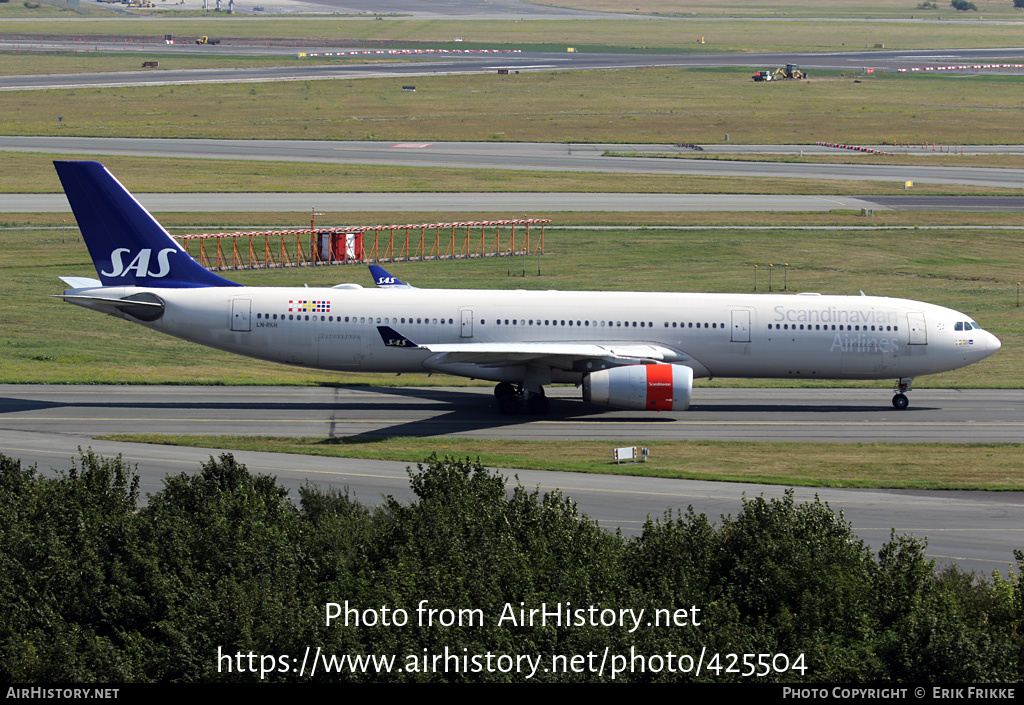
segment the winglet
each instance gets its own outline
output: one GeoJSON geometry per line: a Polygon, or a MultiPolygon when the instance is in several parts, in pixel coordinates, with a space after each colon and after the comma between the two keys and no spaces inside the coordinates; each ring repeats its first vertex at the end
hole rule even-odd
{"type": "Polygon", "coordinates": [[[55,167],[103,286],[140,286],[168,288],[222,287],[240,286],[211,272],[194,260],[112,174],[103,165],[96,162],[54,161],[55,167]]]}
{"type": "Polygon", "coordinates": [[[406,337],[398,333],[389,326],[377,326],[377,329],[386,347],[399,347],[411,349],[416,349],[421,347],[406,337]]]}
{"type": "Polygon", "coordinates": [[[372,264],[368,266],[376,286],[382,288],[416,288],[401,281],[379,265],[372,264]]]}

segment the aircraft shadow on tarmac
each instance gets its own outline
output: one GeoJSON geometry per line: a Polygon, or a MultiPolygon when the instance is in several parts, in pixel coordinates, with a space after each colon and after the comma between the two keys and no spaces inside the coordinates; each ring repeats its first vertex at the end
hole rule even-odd
{"type": "MultiPolygon", "coordinates": [[[[203,410],[230,417],[232,413],[261,412],[317,412],[329,417],[329,437],[334,437],[339,414],[380,418],[382,425],[350,436],[372,438],[384,436],[435,436],[523,426],[538,422],[552,424],[565,423],[655,425],[688,420],[698,421],[721,420],[722,415],[747,415],[753,418],[729,419],[737,423],[792,422],[796,416],[806,415],[810,421],[831,414],[864,414],[897,413],[886,404],[824,405],[801,404],[698,404],[683,412],[655,412],[622,410],[589,404],[577,399],[551,398],[550,411],[544,416],[526,414],[502,415],[493,397],[478,390],[461,390],[412,387],[398,388],[378,387],[366,391],[379,399],[362,401],[350,392],[359,388],[345,388],[346,396],[332,401],[298,402],[248,401],[55,401],[0,397],[0,418],[5,414],[49,410],[57,408],[150,410],[203,410]],[[397,420],[389,424],[386,416],[373,413],[391,410],[418,413],[418,418],[397,420]],[[380,396],[395,398],[393,403],[379,401],[380,396]]],[[[904,418],[934,408],[918,406],[898,413],[904,418]]]]}
{"type": "MultiPolygon", "coordinates": [[[[759,423],[775,420],[781,423],[792,421],[794,414],[863,413],[896,412],[886,405],[814,405],[728,404],[692,406],[685,412],[654,412],[621,410],[586,403],[575,399],[551,398],[549,412],[543,416],[525,414],[511,415],[501,414],[494,399],[476,392],[443,391],[415,388],[389,389],[374,389],[377,394],[391,394],[405,398],[418,396],[451,403],[454,407],[449,410],[438,409],[439,413],[431,417],[398,422],[393,425],[353,434],[352,438],[379,438],[383,436],[438,436],[495,428],[505,428],[530,424],[535,422],[568,423],[648,425],[670,423],[691,418],[699,421],[704,413],[714,417],[723,413],[748,414],[765,414],[768,418],[747,419],[759,423]]],[[[917,407],[914,411],[927,411],[928,407],[917,407]]],[[[410,408],[408,404],[402,403],[401,408],[410,408]]]]}

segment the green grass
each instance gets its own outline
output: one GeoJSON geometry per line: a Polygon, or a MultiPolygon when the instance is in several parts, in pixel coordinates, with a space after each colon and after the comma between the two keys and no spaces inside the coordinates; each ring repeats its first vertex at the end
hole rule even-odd
{"type": "Polygon", "coordinates": [[[1020,19],[1023,12],[1014,8],[1011,2],[1000,0],[976,0],[977,12],[955,12],[948,2],[938,2],[938,9],[921,10],[916,0],[848,0],[832,3],[823,3],[818,0],[789,0],[785,2],[774,0],[691,0],[682,5],[674,0],[631,0],[627,3],[620,0],[553,0],[542,4],[554,6],[605,12],[637,12],[643,14],[682,15],[697,15],[703,17],[771,17],[775,18],[798,17],[829,18],[895,18],[908,19],[912,16],[921,19],[953,18],[963,20],[1000,19],[1020,19]]]}
{"type": "MultiPolygon", "coordinates": [[[[548,227],[549,233],[564,227],[597,226],[602,227],[617,226],[636,228],[674,226],[719,228],[732,226],[765,228],[775,230],[793,227],[826,229],[836,227],[866,228],[879,227],[921,229],[976,227],[1019,228],[1021,214],[1013,212],[973,212],[875,211],[875,216],[863,217],[859,210],[835,210],[828,212],[593,212],[530,213],[538,217],[555,217],[557,225],[548,227]]],[[[292,229],[303,226],[302,217],[293,212],[211,213],[176,213],[161,213],[159,220],[176,234],[262,229],[292,229]]],[[[422,212],[404,213],[367,211],[363,212],[328,213],[318,219],[324,226],[343,227],[367,223],[390,224],[397,220],[429,223],[479,220],[480,212],[422,212]]],[[[18,213],[5,215],[0,222],[0,228],[60,228],[75,227],[70,214],[50,213],[18,213]]],[[[496,213],[487,214],[496,217],[522,217],[523,213],[496,213]]]]}
{"type": "MultiPolygon", "coordinates": [[[[145,69],[144,73],[151,73],[159,76],[161,72],[171,70],[190,70],[210,68],[229,68],[292,65],[299,61],[293,57],[265,57],[184,55],[153,53],[102,53],[90,51],[86,53],[81,49],[76,53],[3,53],[0,57],[0,75],[64,74],[135,71],[142,71],[142,62],[157,61],[160,67],[145,69]]],[[[340,63],[353,61],[348,59],[339,59],[340,63]]]]}
{"type": "Polygon", "coordinates": [[[356,438],[298,438],[255,436],[166,436],[154,434],[118,434],[101,437],[106,440],[239,450],[400,461],[416,463],[431,455],[478,458],[485,466],[518,469],[530,469],[788,485],[793,486],[968,490],[1024,490],[1024,477],[1020,473],[1021,444],[884,444],[772,443],[692,441],[635,441],[650,449],[649,462],[641,464],[615,464],[610,457],[611,443],[598,441],[515,441],[457,438],[382,437],[378,439],[356,438]]]}
{"type": "MultiPolygon", "coordinates": [[[[466,20],[386,18],[378,22],[370,18],[265,18],[220,15],[194,18],[160,17],[108,18],[101,22],[55,19],[45,24],[17,19],[19,3],[11,3],[4,20],[4,32],[22,34],[44,33],[83,37],[92,34],[161,39],[165,33],[192,38],[203,33],[224,40],[291,40],[311,47],[329,40],[333,45],[438,43],[447,47],[457,36],[466,40],[458,45],[563,52],[571,46],[581,51],[633,51],[693,53],[787,51],[833,51],[869,48],[879,43],[892,50],[1019,46],[1019,26],[978,21],[963,23],[914,22],[789,21],[779,22],[722,18],[720,11],[715,22],[681,19],[657,20],[466,20]]],[[[887,17],[915,14],[920,18],[967,19],[1019,19],[1024,12],[1014,11],[1008,0],[981,0],[979,13],[955,13],[948,5],[939,11],[915,11],[915,0],[905,0],[904,12],[888,13],[887,17]]],[[[813,3],[816,10],[811,16],[820,17],[829,11],[825,3],[813,3]]],[[[842,8],[832,16],[844,15],[842,8]]]]}
{"type": "MultiPolygon", "coordinates": [[[[915,380],[916,386],[1012,388],[1024,386],[1024,370],[1019,363],[1024,344],[1020,310],[1015,307],[1016,286],[1024,261],[1016,231],[932,229],[854,232],[822,230],[553,230],[547,233],[541,276],[536,276],[536,258],[529,259],[524,278],[521,263],[495,259],[392,264],[388,268],[402,279],[423,287],[711,291],[751,291],[753,264],[790,263],[788,281],[790,290],[855,295],[861,289],[868,293],[929,301],[968,313],[1003,340],[1003,351],[969,368],[915,380]]],[[[321,383],[426,384],[469,383],[433,377],[343,374],[296,369],[253,361],[169,338],[129,323],[47,298],[63,289],[58,275],[96,276],[83,245],[71,228],[57,231],[0,230],[0,297],[11,303],[0,311],[5,336],[0,341],[0,382],[94,383],[317,384],[321,383]]],[[[364,268],[330,268],[237,272],[228,276],[246,285],[333,285],[344,280],[370,284],[364,268]]],[[[792,382],[715,380],[712,385],[793,386],[792,382]]],[[[767,284],[763,269],[759,282],[761,291],[767,284]]]]}
{"type": "Polygon", "coordinates": [[[1019,134],[1017,117],[1024,105],[1024,76],[977,76],[963,81],[944,76],[877,75],[860,83],[831,77],[768,85],[752,82],[746,69],[651,69],[616,71],[430,76],[416,78],[417,92],[402,92],[409,78],[221,85],[105,88],[12,92],[0,105],[0,133],[18,135],[239,138],[449,141],[623,142],[627,143],[724,142],[727,134],[734,143],[809,143],[838,140],[850,143],[879,143],[884,139],[916,139],[948,144],[1001,144],[1019,134]]]}
{"type": "MultiPolygon", "coordinates": [[[[0,3],[0,20],[4,20],[3,32],[9,31],[8,22],[26,19],[35,19],[58,20],[63,18],[68,20],[67,28],[73,27],[75,21],[85,16],[96,17],[107,17],[112,18],[118,16],[114,11],[104,8],[82,8],[80,13],[67,7],[63,7],[42,2],[37,2],[38,7],[28,8],[23,1],[11,0],[10,2],[0,3]]],[[[34,25],[38,30],[39,25],[34,25]]]]}

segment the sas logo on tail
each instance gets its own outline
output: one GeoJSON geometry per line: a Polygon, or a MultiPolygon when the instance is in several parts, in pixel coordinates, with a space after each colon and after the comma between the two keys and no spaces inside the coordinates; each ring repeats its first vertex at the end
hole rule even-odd
{"type": "Polygon", "coordinates": [[[127,248],[117,248],[111,254],[112,272],[101,271],[100,274],[107,277],[123,277],[134,271],[137,278],[162,278],[170,273],[169,255],[177,253],[181,250],[174,248],[167,248],[160,250],[157,254],[157,271],[150,271],[150,263],[153,251],[149,248],[142,249],[129,264],[124,265],[124,255],[130,254],[131,250],[127,248]]]}

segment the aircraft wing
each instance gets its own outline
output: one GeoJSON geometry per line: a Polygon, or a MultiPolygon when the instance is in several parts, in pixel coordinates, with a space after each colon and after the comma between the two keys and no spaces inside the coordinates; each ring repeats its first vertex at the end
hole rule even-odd
{"type": "Polygon", "coordinates": [[[387,326],[379,326],[378,330],[386,346],[424,350],[439,355],[433,362],[438,365],[460,363],[496,367],[534,362],[541,362],[555,367],[571,369],[575,361],[598,360],[614,365],[665,362],[681,362],[689,360],[688,356],[665,346],[648,343],[526,342],[417,344],[387,326]]]}

